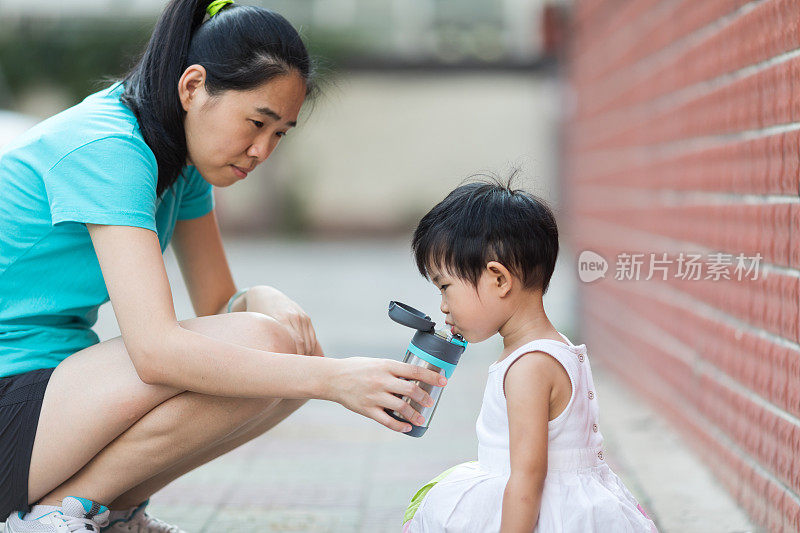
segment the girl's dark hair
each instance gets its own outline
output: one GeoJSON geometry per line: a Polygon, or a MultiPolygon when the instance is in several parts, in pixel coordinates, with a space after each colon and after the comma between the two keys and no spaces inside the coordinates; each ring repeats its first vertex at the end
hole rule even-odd
{"type": "Polygon", "coordinates": [[[307,95],[313,92],[313,68],[308,52],[298,33],[282,15],[259,7],[230,4],[204,22],[207,7],[212,0],[171,0],[158,21],[144,53],[136,65],[123,79],[125,86],[122,100],[137,117],[144,140],[155,154],[158,166],[157,192],[159,196],[175,182],[186,163],[187,149],[183,123],[185,113],[179,99],[178,82],[185,69],[192,64],[202,65],[207,73],[205,88],[212,96],[226,90],[249,90],[280,75],[296,72],[306,81],[307,95]]]}
{"type": "Polygon", "coordinates": [[[459,186],[422,218],[413,235],[412,248],[419,271],[428,279],[430,267],[440,268],[476,286],[489,261],[496,261],[504,265],[514,275],[520,279],[525,288],[547,290],[555,265],[559,247],[557,226],[553,213],[543,200],[525,191],[510,189],[510,183],[479,181],[459,186]]]}

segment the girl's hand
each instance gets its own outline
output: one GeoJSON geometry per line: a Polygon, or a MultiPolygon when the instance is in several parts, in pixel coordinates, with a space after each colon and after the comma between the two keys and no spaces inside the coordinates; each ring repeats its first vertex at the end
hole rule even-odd
{"type": "Polygon", "coordinates": [[[391,360],[373,358],[353,357],[339,360],[330,384],[330,399],[357,413],[372,419],[395,431],[406,432],[411,430],[411,426],[407,423],[396,420],[387,414],[386,409],[400,413],[402,417],[416,425],[421,425],[425,421],[420,414],[398,396],[407,396],[423,406],[433,406],[433,399],[416,384],[409,380],[417,380],[436,386],[443,386],[447,383],[445,377],[428,369],[391,360]]]}
{"type": "Polygon", "coordinates": [[[258,312],[270,316],[288,329],[295,342],[296,354],[315,355],[322,356],[323,352],[318,342],[314,328],[309,317],[300,306],[280,291],[271,286],[256,286],[249,289],[245,295],[245,307],[246,311],[258,312]]]}

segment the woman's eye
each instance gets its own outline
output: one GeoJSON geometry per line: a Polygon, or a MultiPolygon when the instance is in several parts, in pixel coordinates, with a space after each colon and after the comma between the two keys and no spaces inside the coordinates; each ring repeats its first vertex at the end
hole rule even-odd
{"type": "Polygon", "coordinates": [[[287,132],[280,132],[280,131],[275,134],[279,137],[285,137],[287,134],[287,132]]]}
{"type": "Polygon", "coordinates": [[[443,292],[444,292],[449,285],[443,285],[440,287],[440,291],[443,292]]]}
{"type": "Polygon", "coordinates": [[[264,125],[264,123],[260,121],[255,120],[251,120],[256,127],[258,128],[262,128],[264,125]]]}

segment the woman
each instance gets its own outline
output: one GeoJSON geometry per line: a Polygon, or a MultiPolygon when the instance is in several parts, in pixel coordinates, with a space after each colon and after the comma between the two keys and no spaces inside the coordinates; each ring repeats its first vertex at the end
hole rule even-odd
{"type": "Polygon", "coordinates": [[[400,432],[411,427],[386,415],[386,407],[418,423],[420,416],[394,394],[409,395],[421,403],[432,403],[426,393],[403,377],[441,384],[439,375],[397,362],[366,358],[326,359],[323,355],[310,320],[294,301],[265,285],[237,292],[226,262],[213,209],[211,187],[232,185],[266,159],[296,120],[312,84],[309,56],[298,34],[282,16],[260,8],[232,5],[230,0],[172,0],[158,22],[142,59],[123,80],[34,127],[0,153],[0,518],[10,532],[91,530],[180,531],[144,513],[149,496],[181,475],[269,430],[310,398],[329,399],[400,432]],[[171,240],[198,317],[178,323],[161,254],[171,240]],[[110,298],[123,336],[101,343],[91,330],[99,305],[110,298]]]}

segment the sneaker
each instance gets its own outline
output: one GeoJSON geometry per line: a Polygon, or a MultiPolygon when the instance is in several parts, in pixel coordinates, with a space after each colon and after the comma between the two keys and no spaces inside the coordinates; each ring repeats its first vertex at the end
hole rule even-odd
{"type": "Polygon", "coordinates": [[[120,518],[111,520],[101,531],[104,533],[128,533],[132,532],[137,533],[187,533],[176,526],[168,524],[147,514],[145,510],[150,500],[147,500],[129,511],[120,518]]]}
{"type": "Polygon", "coordinates": [[[6,533],[53,533],[84,532],[89,531],[99,533],[101,526],[107,523],[109,514],[108,508],[100,504],[84,498],[72,497],[64,497],[61,507],[55,506],[34,505],[30,513],[19,512],[10,514],[6,522],[6,533]]]}

